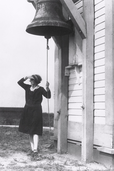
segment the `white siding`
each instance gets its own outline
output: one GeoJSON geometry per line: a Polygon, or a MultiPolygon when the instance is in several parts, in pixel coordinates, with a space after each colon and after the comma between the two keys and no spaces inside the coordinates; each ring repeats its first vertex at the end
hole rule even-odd
{"type": "Polygon", "coordinates": [[[103,22],[99,23],[99,24],[95,26],[95,33],[97,33],[97,32],[102,30],[105,29],[105,22],[103,22]]]}
{"type": "MultiPolygon", "coordinates": [[[[81,124],[82,120],[82,73],[76,73],[76,69],[74,68],[75,69],[70,69],[69,83],[68,88],[68,121],[75,122],[80,122],[81,124]]],[[[81,15],[83,15],[83,2],[84,1],[80,0],[75,3],[75,4],[77,8],[81,15]]],[[[80,53],[77,52],[79,56],[80,56],[80,53]]]]}
{"type": "Polygon", "coordinates": [[[95,0],[95,39],[94,46],[95,44],[94,51],[94,123],[97,124],[105,124],[105,0],[95,0]]]}
{"type": "Polygon", "coordinates": [[[68,96],[68,121],[78,122],[82,122],[82,107],[81,109],[82,105],[82,73],[78,73],[80,74],[78,76],[75,68],[74,69],[70,69],[69,83],[68,96]]]}
{"type": "Polygon", "coordinates": [[[101,9],[105,7],[105,0],[101,0],[101,2],[100,0],[98,4],[98,0],[96,3],[95,1],[95,12],[99,11],[97,10],[103,10],[101,9]]]}

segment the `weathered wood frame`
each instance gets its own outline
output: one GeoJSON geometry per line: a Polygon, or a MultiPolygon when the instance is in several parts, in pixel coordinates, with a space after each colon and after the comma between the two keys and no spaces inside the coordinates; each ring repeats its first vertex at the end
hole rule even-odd
{"type": "Polygon", "coordinates": [[[88,162],[92,161],[93,157],[93,64],[94,50],[94,46],[93,42],[94,38],[94,5],[93,0],[89,1],[90,0],[84,0],[84,21],[73,3],[68,0],[60,0],[66,10],[71,18],[71,19],[73,22],[75,27],[79,30],[80,34],[82,34],[82,38],[86,38],[85,37],[87,38],[83,40],[83,52],[84,56],[83,65],[83,93],[84,97],[83,102],[84,103],[82,108],[84,109],[83,112],[83,121],[82,125],[83,129],[82,134],[82,159],[84,162],[88,162]],[[86,26],[85,26],[85,20],[86,22],[86,26]],[[78,28],[77,26],[78,24],[78,28]],[[87,31],[87,35],[86,33],[87,31]]]}
{"type": "Polygon", "coordinates": [[[84,18],[86,23],[87,35],[86,40],[83,40],[83,52],[84,56],[83,61],[83,99],[83,112],[82,133],[82,160],[85,162],[91,162],[93,159],[93,125],[94,127],[93,120],[94,116],[93,115],[93,69],[94,51],[94,4],[93,0],[84,0],[83,3],[84,14],[84,18]]]}
{"type": "Polygon", "coordinates": [[[108,126],[112,126],[112,148],[114,148],[114,1],[112,0],[107,0],[109,1],[105,1],[105,10],[106,8],[105,15],[106,20],[105,31],[105,64],[105,72],[106,84],[105,82],[106,90],[106,100],[105,104],[106,114],[106,125],[108,126]]]}
{"type": "MultiPolygon", "coordinates": [[[[68,64],[68,50],[69,44],[68,46],[69,41],[69,37],[68,36],[64,36],[60,38],[61,46],[59,42],[58,51],[59,55],[59,56],[54,59],[56,59],[55,64],[57,65],[55,75],[56,80],[57,78],[58,85],[57,92],[58,90],[56,102],[55,106],[57,107],[57,111],[55,111],[55,116],[58,113],[59,116],[57,120],[57,149],[58,153],[66,153],[67,151],[67,126],[68,128],[67,121],[67,104],[68,82],[67,84],[68,80],[66,76],[65,78],[65,66],[69,65],[68,64]]],[[[57,40],[57,38],[55,39],[57,40]]]]}

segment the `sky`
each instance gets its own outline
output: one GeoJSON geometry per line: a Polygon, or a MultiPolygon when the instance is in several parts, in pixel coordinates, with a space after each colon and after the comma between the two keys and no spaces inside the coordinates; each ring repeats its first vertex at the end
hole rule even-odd
{"type": "MultiPolygon", "coordinates": [[[[47,55],[46,48],[46,39],[42,36],[38,36],[30,34],[26,32],[26,28],[32,21],[35,15],[35,9],[31,3],[27,2],[27,0],[7,0],[3,1],[0,1],[0,57],[0,107],[23,107],[25,103],[25,97],[24,90],[16,82],[23,77],[34,74],[38,74],[42,76],[42,81],[40,85],[45,88],[46,80],[46,53],[47,55]]],[[[49,75],[49,80],[52,97],[50,100],[50,112],[53,112],[54,108],[54,52],[55,44],[52,38],[49,41],[49,47],[50,47],[48,55],[49,57],[49,63],[48,67],[49,75]]],[[[44,113],[47,111],[47,102],[45,98],[42,104],[44,113]]]]}

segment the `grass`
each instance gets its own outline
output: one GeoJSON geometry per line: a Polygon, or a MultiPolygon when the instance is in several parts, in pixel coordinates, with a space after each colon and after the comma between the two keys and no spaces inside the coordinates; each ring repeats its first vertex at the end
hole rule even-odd
{"type": "Polygon", "coordinates": [[[94,163],[90,165],[85,165],[80,162],[81,161],[76,160],[67,154],[57,154],[56,149],[56,147],[54,143],[49,137],[53,135],[53,131],[44,130],[43,136],[41,137],[40,138],[40,152],[41,160],[39,161],[31,161],[31,157],[27,155],[30,149],[30,143],[29,145],[28,135],[18,132],[18,128],[16,127],[13,128],[9,127],[0,127],[0,171],[108,171],[110,170],[106,170],[106,168],[96,163],[94,163]]]}

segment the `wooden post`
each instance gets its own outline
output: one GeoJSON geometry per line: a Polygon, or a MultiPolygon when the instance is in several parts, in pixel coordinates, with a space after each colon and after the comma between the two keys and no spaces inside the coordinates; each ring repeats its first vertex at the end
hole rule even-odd
{"type": "Polygon", "coordinates": [[[82,105],[83,113],[83,117],[82,122],[83,120],[82,127],[82,133],[83,131],[82,140],[82,160],[85,162],[91,162],[93,159],[93,65],[94,47],[93,41],[94,29],[94,8],[93,10],[94,5],[93,0],[84,0],[84,7],[83,5],[84,11],[84,16],[83,14],[86,24],[87,34],[87,38],[83,40],[83,98],[83,107],[82,105]]]}
{"type": "Polygon", "coordinates": [[[107,0],[109,1],[105,1],[105,16],[106,21],[105,27],[106,25],[105,32],[105,75],[106,83],[105,81],[106,95],[105,105],[106,111],[106,124],[112,126],[113,134],[113,139],[112,148],[114,148],[114,1],[112,0],[107,0]]]}
{"type": "Polygon", "coordinates": [[[54,72],[55,70],[54,75],[56,79],[54,79],[54,136],[57,141],[58,129],[58,112],[60,108],[58,103],[59,101],[59,88],[61,88],[57,85],[59,85],[59,75],[60,77],[59,70],[60,62],[59,58],[61,55],[61,49],[56,45],[55,51],[55,55],[54,68],[54,72]]]}
{"type": "Polygon", "coordinates": [[[58,81],[59,81],[58,85],[59,93],[58,97],[59,99],[58,103],[60,108],[59,107],[60,116],[59,114],[58,125],[58,136],[57,149],[58,153],[66,153],[67,151],[67,91],[68,93],[67,77],[65,77],[65,66],[69,65],[68,64],[68,36],[64,36],[62,37],[61,52],[61,56],[59,56],[59,67],[58,65],[59,73],[59,77],[58,81]]]}

